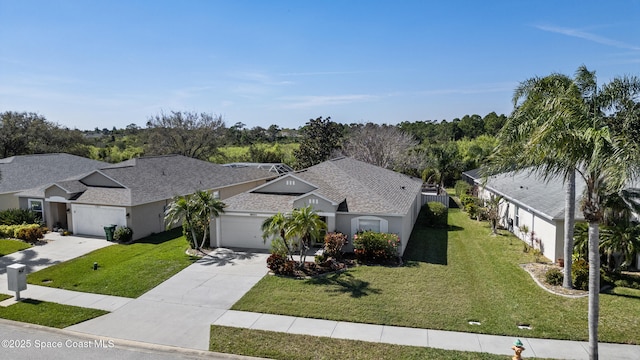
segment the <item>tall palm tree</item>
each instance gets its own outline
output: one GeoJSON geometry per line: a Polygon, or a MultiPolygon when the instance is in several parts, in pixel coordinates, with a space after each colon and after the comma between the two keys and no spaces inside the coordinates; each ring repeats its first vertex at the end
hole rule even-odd
{"type": "Polygon", "coordinates": [[[286,238],[290,238],[297,237],[300,241],[300,265],[303,266],[306,259],[306,252],[309,248],[309,245],[312,241],[320,238],[322,231],[326,229],[326,224],[314,210],[310,205],[305,207],[293,210],[287,222],[285,233],[286,238]]]}
{"type": "MultiPolygon", "coordinates": [[[[496,153],[505,157],[498,161],[497,169],[515,165],[515,169],[531,168],[545,177],[562,176],[565,182],[572,182],[572,174],[578,174],[583,178],[586,187],[583,195],[581,209],[588,224],[589,248],[589,346],[591,359],[598,359],[598,330],[600,277],[599,240],[599,225],[603,219],[603,193],[620,193],[629,180],[637,177],[640,169],[638,139],[623,131],[611,131],[609,125],[621,123],[631,127],[640,125],[637,102],[640,91],[640,82],[635,78],[623,78],[609,83],[598,89],[595,74],[582,66],[578,70],[574,79],[557,73],[543,78],[533,78],[522,83],[516,90],[514,97],[515,110],[501,133],[501,142],[496,153]]],[[[569,210],[565,212],[565,272],[570,274],[569,268],[572,250],[572,237],[567,233],[572,223],[569,210]]],[[[568,210],[573,203],[567,190],[566,206],[568,210]]],[[[571,277],[565,274],[565,282],[571,277]]]]}
{"type": "Polygon", "coordinates": [[[573,79],[563,74],[554,74],[544,77],[535,77],[522,82],[516,89],[513,96],[514,110],[499,135],[499,143],[492,159],[491,171],[515,170],[520,171],[532,171],[545,178],[561,177],[565,184],[564,255],[565,261],[563,287],[572,289],[571,276],[571,257],[573,250],[573,231],[575,223],[575,169],[577,158],[582,150],[573,131],[580,119],[588,117],[593,90],[592,89],[594,73],[581,66],[573,79]],[[565,145],[562,152],[558,152],[554,144],[561,142],[565,145]]]}
{"type": "MultiPolygon", "coordinates": [[[[616,80],[604,85],[599,90],[595,84],[595,75],[591,72],[593,80],[589,82],[592,93],[591,100],[581,105],[569,106],[563,115],[575,119],[570,129],[562,122],[549,121],[536,131],[536,137],[545,141],[547,146],[555,157],[565,157],[567,163],[574,163],[576,171],[586,184],[582,198],[581,209],[585,219],[588,223],[589,245],[588,259],[589,263],[589,345],[590,359],[598,359],[598,329],[600,278],[599,225],[604,221],[605,194],[621,193],[631,180],[637,179],[640,174],[640,140],[623,131],[611,130],[612,119],[618,119],[618,113],[637,106],[635,101],[621,103],[621,99],[637,99],[640,94],[640,81],[624,78],[616,80]]],[[[636,126],[640,125],[640,117],[623,120],[636,126]]],[[[553,104],[559,100],[551,98],[547,101],[553,104]]]]}

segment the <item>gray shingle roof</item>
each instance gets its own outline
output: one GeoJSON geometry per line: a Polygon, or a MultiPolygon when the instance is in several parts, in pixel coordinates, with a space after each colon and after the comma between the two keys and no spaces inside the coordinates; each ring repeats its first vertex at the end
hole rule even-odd
{"type": "Polygon", "coordinates": [[[69,154],[59,153],[53,153],[50,154],[23,155],[0,159],[0,194],[5,193],[11,193],[29,189],[38,188],[55,182],[64,179],[68,179],[78,175],[87,173],[91,171],[109,165],[106,163],[69,154]]]}
{"type": "MultiPolygon", "coordinates": [[[[564,202],[565,196],[564,183],[562,178],[552,178],[547,181],[534,173],[526,172],[511,172],[495,175],[488,178],[485,186],[490,190],[517,202],[542,215],[550,219],[558,220],[564,218],[564,202]]],[[[579,209],[579,200],[584,189],[584,182],[580,176],[576,176],[576,209],[579,209]]],[[[582,219],[582,215],[581,211],[576,211],[576,219],[582,219]]]]}
{"type": "Polygon", "coordinates": [[[262,179],[271,178],[275,175],[267,171],[253,168],[231,168],[209,162],[178,155],[143,157],[129,160],[102,168],[99,172],[123,185],[127,189],[105,188],[90,186],[77,200],[78,202],[109,205],[132,206],[169,199],[177,195],[183,195],[190,194],[198,190],[216,189],[236,184],[262,179]]]}
{"type": "MultiPolygon", "coordinates": [[[[295,176],[316,186],[315,192],[337,203],[346,200],[349,212],[356,213],[381,214],[406,214],[410,209],[417,195],[421,189],[422,181],[399,173],[346,157],[327,161],[295,173],[295,176]]],[[[252,193],[248,192],[225,200],[228,206],[227,211],[263,211],[274,212],[291,210],[292,202],[295,196],[252,193]]]]}

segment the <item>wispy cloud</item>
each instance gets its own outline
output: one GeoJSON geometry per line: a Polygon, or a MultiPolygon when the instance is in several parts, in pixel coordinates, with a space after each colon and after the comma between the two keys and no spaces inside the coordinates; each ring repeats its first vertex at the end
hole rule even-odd
{"type": "Polygon", "coordinates": [[[306,108],[333,105],[339,105],[352,103],[374,101],[380,97],[376,95],[362,94],[349,94],[347,95],[336,95],[314,96],[298,96],[281,98],[286,102],[281,108],[290,109],[306,108]]]}
{"type": "Polygon", "coordinates": [[[567,28],[560,27],[551,25],[535,25],[535,27],[541,30],[549,32],[561,34],[567,36],[579,38],[583,39],[608,46],[626,49],[635,50],[640,50],[640,46],[635,45],[612,39],[595,34],[583,31],[579,29],[567,28]]]}

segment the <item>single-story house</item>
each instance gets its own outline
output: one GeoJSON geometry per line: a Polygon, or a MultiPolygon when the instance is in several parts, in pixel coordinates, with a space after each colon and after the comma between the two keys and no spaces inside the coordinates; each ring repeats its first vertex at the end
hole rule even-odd
{"type": "Polygon", "coordinates": [[[342,232],[351,238],[358,230],[371,230],[398,234],[401,240],[400,254],[404,251],[422,204],[421,197],[422,180],[418,179],[347,157],[342,157],[321,163],[303,170],[283,175],[269,182],[225,200],[227,206],[226,211],[211,224],[211,246],[270,249],[270,242],[263,241],[261,227],[262,222],[267,218],[277,213],[288,213],[294,209],[310,205],[326,222],[328,231],[342,232]]]}
{"type": "MultiPolygon", "coordinates": [[[[478,197],[486,199],[492,195],[498,195],[503,197],[499,207],[501,216],[500,224],[530,245],[533,232],[534,245],[542,250],[543,254],[554,262],[564,257],[564,225],[565,203],[565,186],[562,178],[557,177],[546,180],[535,174],[527,171],[517,172],[509,172],[490,176],[485,179],[481,177],[480,172],[475,171],[466,174],[468,178],[472,178],[478,189],[478,197]],[[528,230],[528,234],[524,234],[521,230],[524,225],[528,230]]],[[[583,213],[580,209],[581,198],[586,185],[581,176],[576,175],[576,205],[575,218],[576,222],[584,221],[583,213]]],[[[640,264],[640,255],[637,261],[640,264]]]]}
{"type": "Polygon", "coordinates": [[[39,199],[43,201],[46,224],[51,227],[57,226],[71,230],[76,235],[104,236],[104,227],[111,225],[128,226],[133,230],[135,240],[167,229],[163,214],[174,196],[191,194],[198,190],[213,191],[215,196],[224,199],[260,185],[277,176],[267,171],[253,168],[232,168],[179,155],[134,158],[117,164],[107,165],[79,176],[61,178],[52,183],[32,189],[23,191],[17,194],[21,207],[27,207],[27,199],[39,199]]]}
{"type": "MultiPolygon", "coordinates": [[[[107,163],[65,153],[52,153],[47,154],[21,155],[0,159],[0,210],[12,209],[21,207],[20,201],[16,194],[28,189],[39,187],[53,182],[89,172],[110,165],[107,163]]],[[[25,198],[23,208],[31,208],[35,211],[42,213],[44,206],[41,198],[25,198]]]]}

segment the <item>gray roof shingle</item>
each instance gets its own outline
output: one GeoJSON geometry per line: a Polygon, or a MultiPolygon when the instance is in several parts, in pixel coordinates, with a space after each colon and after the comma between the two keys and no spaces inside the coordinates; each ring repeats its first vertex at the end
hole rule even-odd
{"type": "MultiPolygon", "coordinates": [[[[318,187],[314,192],[335,202],[340,203],[346,200],[349,212],[354,213],[383,214],[397,214],[404,215],[409,211],[417,195],[421,191],[422,181],[402,174],[347,157],[327,161],[295,173],[295,176],[318,187]]],[[[252,211],[285,212],[291,210],[292,202],[297,196],[272,194],[263,194],[247,192],[225,200],[228,206],[227,211],[252,211]]]]}
{"type": "Polygon", "coordinates": [[[0,159],[0,194],[18,192],[24,190],[36,188],[64,179],[68,179],[81,174],[85,174],[91,171],[109,165],[106,163],[69,154],[61,153],[54,153],[50,154],[23,155],[0,159]]]}

